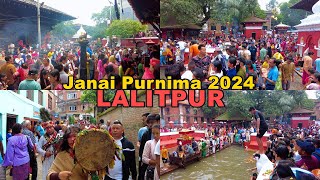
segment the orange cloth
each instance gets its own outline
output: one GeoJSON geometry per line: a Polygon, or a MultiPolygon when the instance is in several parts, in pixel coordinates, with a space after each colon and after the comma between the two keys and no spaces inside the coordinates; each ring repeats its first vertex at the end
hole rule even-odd
{"type": "Polygon", "coordinates": [[[190,55],[191,53],[193,58],[194,57],[198,55],[199,53],[200,55],[200,51],[198,49],[198,44],[193,44],[195,45],[190,46],[189,51],[190,55]]]}

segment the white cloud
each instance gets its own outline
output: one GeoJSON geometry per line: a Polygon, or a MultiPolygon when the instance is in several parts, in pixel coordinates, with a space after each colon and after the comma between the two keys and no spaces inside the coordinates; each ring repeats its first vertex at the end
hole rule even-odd
{"type": "MultiPolygon", "coordinates": [[[[269,0],[258,0],[259,3],[261,7],[261,9],[266,10],[266,5],[271,1],[269,0]]],[[[277,0],[277,1],[279,4],[284,2],[288,2],[290,0],[277,0]]]]}
{"type": "Polygon", "coordinates": [[[101,11],[104,7],[109,5],[109,1],[107,0],[40,0],[40,2],[45,2],[45,4],[59,10],[75,17],[79,19],[74,22],[87,25],[95,25],[95,24],[91,19],[92,14],[95,13],[101,12],[101,11]]]}

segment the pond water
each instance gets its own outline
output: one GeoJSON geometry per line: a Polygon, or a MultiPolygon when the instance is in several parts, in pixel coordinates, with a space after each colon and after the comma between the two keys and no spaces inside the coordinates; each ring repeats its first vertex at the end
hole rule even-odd
{"type": "Polygon", "coordinates": [[[203,159],[200,161],[189,165],[184,169],[179,169],[172,172],[164,175],[159,178],[162,180],[195,180],[246,180],[251,178],[252,172],[247,170],[255,167],[255,162],[252,157],[253,151],[245,151],[243,147],[237,145],[233,145],[217,153],[213,156],[203,159]]]}

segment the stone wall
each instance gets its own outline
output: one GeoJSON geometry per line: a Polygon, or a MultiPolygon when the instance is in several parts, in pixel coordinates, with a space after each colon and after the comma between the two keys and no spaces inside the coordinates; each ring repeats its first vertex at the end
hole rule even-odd
{"type": "MultiPolygon", "coordinates": [[[[127,108],[119,107],[110,109],[105,112],[102,116],[98,117],[97,121],[101,120],[99,119],[104,119],[104,121],[111,120],[112,123],[115,120],[119,120],[123,123],[125,131],[125,135],[134,145],[136,149],[136,158],[138,155],[139,148],[136,146],[138,139],[138,130],[143,126],[142,123],[142,114],[149,112],[150,113],[160,114],[160,109],[158,106],[158,97],[154,95],[154,99],[153,106],[152,108],[143,107],[145,108],[127,108]]],[[[138,101],[145,101],[145,95],[143,95],[138,98],[138,101]]]]}

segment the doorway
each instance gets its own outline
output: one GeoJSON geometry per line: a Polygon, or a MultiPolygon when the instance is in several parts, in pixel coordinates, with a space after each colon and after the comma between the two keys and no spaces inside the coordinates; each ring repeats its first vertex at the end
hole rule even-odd
{"type": "Polygon", "coordinates": [[[256,39],[256,33],[254,33],[256,32],[252,33],[252,38],[255,39],[256,39]]]}
{"type": "Polygon", "coordinates": [[[17,122],[17,115],[11,114],[7,114],[7,124],[6,131],[7,133],[10,128],[12,129],[13,125],[17,122]]]}
{"type": "Polygon", "coordinates": [[[298,123],[298,127],[301,129],[303,126],[303,124],[302,123],[298,123]]]}

